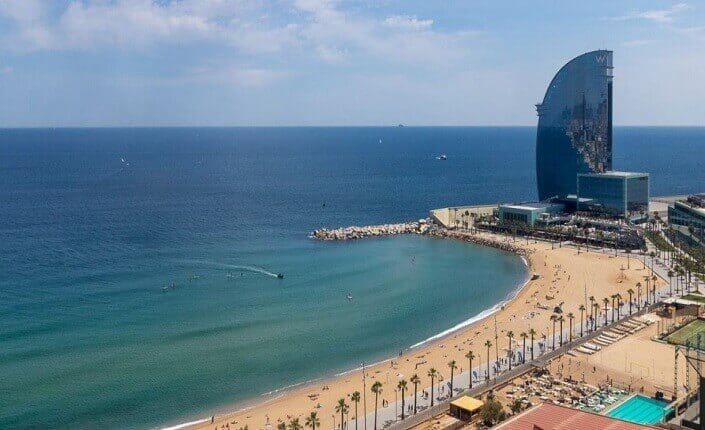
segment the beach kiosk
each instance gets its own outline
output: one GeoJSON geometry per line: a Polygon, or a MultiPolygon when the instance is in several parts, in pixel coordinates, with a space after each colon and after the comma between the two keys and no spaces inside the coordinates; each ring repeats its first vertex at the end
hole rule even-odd
{"type": "Polygon", "coordinates": [[[463,396],[450,403],[450,414],[455,417],[463,421],[471,421],[476,418],[479,414],[484,402],[475,398],[468,396],[463,396]]]}

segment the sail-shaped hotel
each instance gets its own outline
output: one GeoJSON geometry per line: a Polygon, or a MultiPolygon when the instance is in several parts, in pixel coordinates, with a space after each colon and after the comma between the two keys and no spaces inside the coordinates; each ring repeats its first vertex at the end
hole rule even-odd
{"type": "Polygon", "coordinates": [[[500,206],[499,211],[500,218],[511,221],[525,221],[531,223],[542,213],[560,211],[571,211],[591,212],[636,221],[643,220],[648,211],[649,189],[649,174],[643,173],[612,171],[613,52],[608,50],[597,50],[577,56],[564,65],[551,80],[541,103],[537,104],[538,122],[536,144],[536,173],[539,202],[500,206]]]}
{"type": "Polygon", "coordinates": [[[599,50],[580,55],[564,65],[550,82],[542,103],[536,105],[539,117],[537,133],[536,160],[536,169],[539,200],[543,201],[555,197],[560,198],[577,193],[577,173],[602,173],[612,168],[612,51],[599,50]]]}

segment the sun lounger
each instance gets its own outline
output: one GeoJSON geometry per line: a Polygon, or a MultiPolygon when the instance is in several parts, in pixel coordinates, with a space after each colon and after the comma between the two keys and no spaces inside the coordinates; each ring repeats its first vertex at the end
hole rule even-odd
{"type": "Polygon", "coordinates": [[[631,334],[635,333],[635,330],[623,325],[618,326],[619,329],[627,333],[631,334]]]}
{"type": "Polygon", "coordinates": [[[624,336],[624,335],[616,333],[612,331],[606,331],[602,333],[604,334],[603,335],[610,337],[611,337],[617,340],[623,338],[624,336]]]}
{"type": "Polygon", "coordinates": [[[621,323],[623,324],[622,325],[626,326],[632,329],[635,329],[641,325],[633,321],[625,321],[621,323]]]}
{"type": "Polygon", "coordinates": [[[590,355],[594,354],[595,351],[590,349],[585,348],[581,346],[580,346],[575,349],[575,350],[584,354],[590,355]]]}
{"type": "Polygon", "coordinates": [[[586,348],[591,349],[595,351],[597,351],[601,350],[601,347],[598,346],[588,342],[585,342],[582,346],[586,348]]]}

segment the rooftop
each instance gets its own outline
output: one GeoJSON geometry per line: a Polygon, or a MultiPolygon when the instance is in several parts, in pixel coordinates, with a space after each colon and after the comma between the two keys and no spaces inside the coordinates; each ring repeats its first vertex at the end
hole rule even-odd
{"type": "Polygon", "coordinates": [[[555,206],[560,206],[553,203],[531,202],[523,202],[525,203],[507,204],[501,204],[500,207],[512,209],[527,210],[535,210],[540,209],[545,210],[555,206]]]}
{"type": "Polygon", "coordinates": [[[639,172],[617,171],[608,171],[601,173],[579,173],[578,176],[597,177],[608,177],[629,178],[649,176],[648,173],[639,172]]]}
{"type": "Polygon", "coordinates": [[[502,430],[592,430],[596,429],[607,430],[652,430],[657,428],[652,426],[637,424],[597,414],[582,411],[548,403],[542,403],[498,425],[495,429],[502,430]]]}
{"type": "Polygon", "coordinates": [[[468,396],[464,396],[451,402],[451,405],[462,409],[468,411],[473,412],[481,408],[484,404],[484,402],[475,398],[468,396]]]}

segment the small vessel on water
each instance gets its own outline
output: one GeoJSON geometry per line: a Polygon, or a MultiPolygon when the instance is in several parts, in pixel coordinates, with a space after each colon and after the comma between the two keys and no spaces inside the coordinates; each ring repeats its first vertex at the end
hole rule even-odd
{"type": "Polygon", "coordinates": [[[350,293],[348,293],[347,298],[346,296],[347,300],[352,300],[353,298],[352,294],[350,293]]]}
{"type": "Polygon", "coordinates": [[[280,273],[278,275],[277,273],[277,278],[279,279],[283,279],[284,277],[284,275],[280,273]]]}
{"type": "Polygon", "coordinates": [[[441,160],[443,161],[447,160],[447,155],[444,153],[436,157],[437,160],[441,160]]]}

